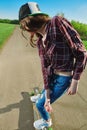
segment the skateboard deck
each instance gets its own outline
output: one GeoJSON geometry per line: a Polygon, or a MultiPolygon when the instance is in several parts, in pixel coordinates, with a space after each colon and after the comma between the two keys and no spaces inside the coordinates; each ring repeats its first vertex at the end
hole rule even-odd
{"type": "Polygon", "coordinates": [[[46,127],[40,130],[53,130],[53,128],[52,127],[46,128],[46,127]]]}
{"type": "MultiPolygon", "coordinates": [[[[45,127],[41,129],[38,130],[52,130],[54,129],[51,127],[45,127]]],[[[37,130],[39,129],[35,129],[37,130]]]]}

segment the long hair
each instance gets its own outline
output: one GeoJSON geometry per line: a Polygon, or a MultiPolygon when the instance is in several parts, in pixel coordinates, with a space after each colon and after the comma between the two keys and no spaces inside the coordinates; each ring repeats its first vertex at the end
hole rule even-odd
{"type": "Polygon", "coordinates": [[[29,16],[20,21],[20,26],[22,30],[22,35],[25,37],[23,34],[23,31],[35,32],[31,34],[30,39],[30,44],[33,48],[34,47],[36,46],[35,42],[36,42],[34,38],[35,33],[37,37],[38,35],[39,38],[39,35],[37,33],[37,32],[41,27],[49,22],[50,18],[51,17],[44,15],[39,15],[41,14],[34,16],[29,16]]]}

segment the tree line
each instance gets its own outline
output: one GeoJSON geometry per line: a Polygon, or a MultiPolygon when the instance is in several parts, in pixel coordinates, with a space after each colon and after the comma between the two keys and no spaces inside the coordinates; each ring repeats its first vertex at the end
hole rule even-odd
{"type": "Polygon", "coordinates": [[[77,31],[80,35],[82,40],[87,40],[87,24],[82,24],[84,23],[77,22],[73,20],[72,19],[71,23],[73,26],[77,31]]]}
{"type": "MultiPolygon", "coordinates": [[[[80,35],[82,40],[87,40],[87,24],[84,24],[77,21],[72,20],[71,23],[72,25],[77,31],[80,35]]],[[[19,21],[15,19],[15,20],[4,19],[0,19],[0,23],[4,23],[15,24],[19,24],[19,21]]],[[[64,18],[64,14],[62,14],[63,16],[64,18]]]]}
{"type": "Polygon", "coordinates": [[[6,19],[0,19],[0,23],[4,23],[13,24],[19,24],[19,21],[15,19],[14,20],[6,19]]]}

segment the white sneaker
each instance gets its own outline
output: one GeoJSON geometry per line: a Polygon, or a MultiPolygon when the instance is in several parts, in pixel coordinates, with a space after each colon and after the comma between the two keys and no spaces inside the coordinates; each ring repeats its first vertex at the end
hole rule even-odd
{"type": "Polygon", "coordinates": [[[31,96],[30,99],[31,101],[35,103],[40,96],[40,94],[36,94],[38,95],[31,96]]]}
{"type": "Polygon", "coordinates": [[[35,129],[41,130],[42,129],[46,127],[50,127],[52,125],[52,121],[51,118],[49,122],[48,122],[43,119],[38,119],[40,120],[35,121],[33,125],[34,125],[35,129]]]}

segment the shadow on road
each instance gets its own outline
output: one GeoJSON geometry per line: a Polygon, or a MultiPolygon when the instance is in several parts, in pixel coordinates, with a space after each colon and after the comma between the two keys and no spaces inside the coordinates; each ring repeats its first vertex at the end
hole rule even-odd
{"type": "Polygon", "coordinates": [[[23,98],[19,103],[11,104],[3,108],[0,108],[0,114],[8,112],[12,110],[13,109],[18,108],[19,110],[19,118],[18,125],[18,129],[15,130],[34,130],[33,125],[33,120],[34,122],[33,116],[34,118],[33,113],[33,108],[31,107],[33,107],[29,97],[29,93],[27,92],[21,92],[21,94],[23,98]]]}

